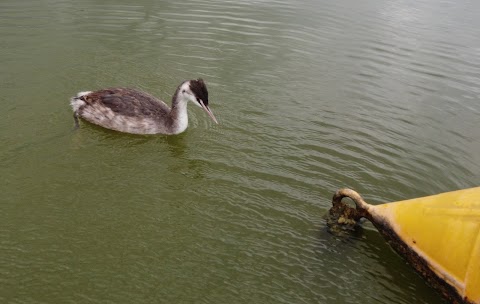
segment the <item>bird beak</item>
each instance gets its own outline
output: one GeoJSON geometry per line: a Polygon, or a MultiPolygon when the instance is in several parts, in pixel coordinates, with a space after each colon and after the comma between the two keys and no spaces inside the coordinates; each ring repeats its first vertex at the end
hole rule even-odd
{"type": "Polygon", "coordinates": [[[201,99],[199,101],[201,106],[207,113],[213,121],[217,124],[218,124],[218,122],[211,110],[210,110],[208,106],[205,105],[201,99]]]}

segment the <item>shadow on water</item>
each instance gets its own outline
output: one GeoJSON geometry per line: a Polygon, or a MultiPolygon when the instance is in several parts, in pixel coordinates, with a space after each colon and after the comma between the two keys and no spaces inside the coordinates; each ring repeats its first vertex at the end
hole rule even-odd
{"type": "Polygon", "coordinates": [[[120,146],[124,147],[139,147],[153,143],[159,147],[167,147],[167,149],[170,153],[172,157],[179,158],[184,158],[189,149],[186,140],[188,131],[181,134],[175,135],[151,134],[132,134],[120,132],[104,128],[83,120],[82,119],[81,126],[77,129],[72,131],[74,136],[80,141],[84,140],[84,135],[88,130],[92,130],[96,132],[88,132],[90,136],[98,141],[103,143],[103,145],[112,145],[118,147],[120,146]]]}
{"type": "MultiPolygon", "coordinates": [[[[194,153],[198,150],[195,142],[190,134],[188,129],[183,133],[176,135],[165,135],[161,134],[143,135],[124,133],[104,128],[82,120],[79,129],[73,131],[71,138],[74,149],[83,149],[87,147],[92,151],[100,151],[111,153],[107,151],[115,150],[115,157],[128,157],[129,159],[142,158],[136,161],[147,163],[152,163],[152,166],[159,166],[166,170],[172,174],[181,175],[186,180],[170,185],[173,189],[182,188],[185,182],[191,179],[199,180],[203,180],[209,164],[203,160],[198,159],[194,153]]],[[[133,159],[126,162],[133,162],[133,159]]]]}

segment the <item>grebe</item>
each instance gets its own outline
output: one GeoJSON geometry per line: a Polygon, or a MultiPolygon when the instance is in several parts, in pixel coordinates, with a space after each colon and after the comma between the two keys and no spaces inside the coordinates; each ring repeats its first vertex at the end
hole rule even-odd
{"type": "Polygon", "coordinates": [[[208,106],[208,92],[205,84],[202,79],[183,81],[177,88],[172,98],[172,104],[171,109],[162,101],[147,93],[135,89],[123,88],[112,88],[95,91],[80,92],[70,100],[74,113],[75,128],[79,127],[78,117],[82,118],[94,124],[110,129],[122,132],[137,134],[178,134],[186,130],[188,123],[187,105],[189,101],[204,109],[214,122],[218,124],[217,120],[208,106]]]}

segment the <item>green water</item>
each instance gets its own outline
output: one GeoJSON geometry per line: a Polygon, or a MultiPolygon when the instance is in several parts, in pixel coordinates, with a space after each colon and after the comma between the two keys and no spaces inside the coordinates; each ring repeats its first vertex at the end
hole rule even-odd
{"type": "Polygon", "coordinates": [[[350,239],[337,238],[326,231],[324,218],[335,190],[344,186],[355,188],[371,203],[389,202],[479,185],[480,175],[479,90],[480,70],[480,4],[474,1],[399,0],[337,1],[138,1],[0,0],[0,303],[441,303],[442,299],[393,252],[370,224],[350,239]],[[210,105],[221,124],[216,125],[197,107],[189,107],[190,128],[179,136],[133,136],[113,132],[83,123],[75,132],[69,100],[76,92],[114,86],[137,87],[169,101],[177,85],[183,80],[204,77],[210,91],[210,105]]]}

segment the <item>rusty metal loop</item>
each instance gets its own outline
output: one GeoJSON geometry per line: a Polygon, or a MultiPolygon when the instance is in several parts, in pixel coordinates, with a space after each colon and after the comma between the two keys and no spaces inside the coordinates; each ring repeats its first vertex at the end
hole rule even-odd
{"type": "Polygon", "coordinates": [[[351,189],[343,188],[336,191],[332,199],[332,204],[334,207],[339,205],[344,197],[348,197],[355,203],[356,207],[356,211],[353,215],[354,220],[357,221],[363,217],[368,217],[368,208],[369,206],[357,192],[351,189]]]}

